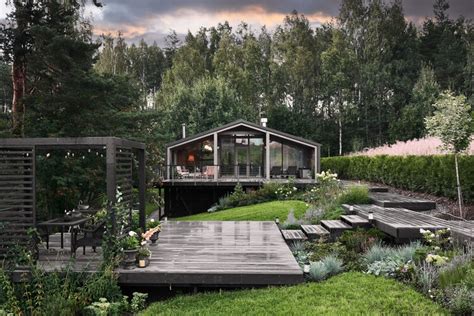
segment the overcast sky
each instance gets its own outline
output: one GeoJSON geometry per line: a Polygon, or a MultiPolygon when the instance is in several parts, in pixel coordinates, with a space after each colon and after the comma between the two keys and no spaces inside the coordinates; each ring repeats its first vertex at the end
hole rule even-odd
{"type": "MultiPolygon", "coordinates": [[[[270,30],[283,21],[285,15],[295,10],[306,15],[313,27],[332,20],[338,13],[340,0],[323,1],[319,0],[163,0],[102,0],[104,8],[93,8],[88,4],[85,15],[92,18],[95,34],[122,31],[128,42],[135,42],[143,37],[148,42],[156,41],[161,45],[165,35],[174,30],[179,34],[184,34],[189,30],[194,32],[202,26],[211,27],[228,20],[233,27],[243,21],[247,22],[256,31],[265,24],[270,30]]],[[[432,16],[432,5],[434,0],[403,0],[405,14],[408,19],[419,24],[427,17],[432,16]]],[[[462,15],[470,19],[474,19],[474,0],[451,0],[449,13],[453,18],[462,15]]],[[[4,0],[0,0],[0,19],[4,18],[8,9],[5,5],[4,0]]]]}

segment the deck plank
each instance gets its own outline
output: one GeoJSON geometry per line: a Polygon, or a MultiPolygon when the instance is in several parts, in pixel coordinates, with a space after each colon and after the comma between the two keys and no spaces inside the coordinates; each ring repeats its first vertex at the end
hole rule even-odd
{"type": "MultiPolygon", "coordinates": [[[[304,282],[302,271],[284,240],[275,222],[220,222],[216,221],[200,222],[189,222],[169,221],[165,223],[156,246],[150,246],[151,253],[150,264],[147,268],[137,268],[130,270],[120,268],[116,270],[120,284],[135,285],[173,285],[240,286],[294,284],[304,282]]],[[[78,249],[76,259],[71,261],[68,253],[69,237],[66,233],[65,238],[65,250],[59,250],[59,235],[53,235],[50,239],[51,250],[41,249],[39,265],[47,271],[59,270],[69,264],[75,271],[96,271],[101,263],[101,253],[100,246],[94,254],[91,249],[87,248],[86,255],[82,255],[82,248],[78,249]]]]}
{"type": "Polygon", "coordinates": [[[416,211],[421,211],[435,209],[436,207],[436,203],[432,201],[424,199],[415,198],[402,195],[396,193],[380,192],[370,192],[369,195],[370,200],[376,205],[383,207],[387,207],[404,208],[416,211]]]}

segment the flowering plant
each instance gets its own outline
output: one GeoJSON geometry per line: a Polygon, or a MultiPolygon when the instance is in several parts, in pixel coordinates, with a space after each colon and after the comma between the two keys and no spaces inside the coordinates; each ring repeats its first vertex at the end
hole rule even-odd
{"type": "Polygon", "coordinates": [[[146,247],[140,247],[138,251],[137,256],[138,260],[143,259],[145,259],[151,256],[151,254],[150,250],[146,247]]]}
{"type": "Polygon", "coordinates": [[[138,248],[140,243],[139,238],[138,240],[138,235],[136,232],[132,231],[130,231],[127,236],[124,237],[121,242],[121,245],[124,250],[134,250],[138,248]]]}
{"type": "Polygon", "coordinates": [[[146,224],[147,229],[150,229],[155,228],[160,225],[160,222],[155,220],[155,218],[154,220],[153,218],[149,220],[146,224]]]}
{"type": "Polygon", "coordinates": [[[449,259],[450,258],[434,254],[428,254],[425,260],[427,263],[431,263],[437,266],[440,266],[446,264],[449,259]]]}
{"type": "Polygon", "coordinates": [[[420,229],[420,233],[422,234],[424,242],[431,247],[433,252],[436,253],[440,251],[449,250],[452,246],[452,240],[451,233],[449,228],[445,229],[441,229],[433,232],[429,230],[420,229]]]}

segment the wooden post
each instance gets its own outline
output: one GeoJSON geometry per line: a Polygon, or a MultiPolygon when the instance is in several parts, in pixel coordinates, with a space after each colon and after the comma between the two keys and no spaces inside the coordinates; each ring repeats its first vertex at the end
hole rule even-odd
{"type": "Polygon", "coordinates": [[[314,149],[314,170],[315,176],[318,173],[320,173],[320,153],[319,146],[315,146],[314,149]]]}
{"type": "Polygon", "coordinates": [[[267,131],[266,133],[265,150],[265,173],[266,179],[270,180],[270,135],[267,131]]]}
{"type": "Polygon", "coordinates": [[[108,141],[106,147],[106,176],[107,194],[107,198],[109,203],[115,204],[116,200],[116,188],[117,190],[116,183],[116,146],[114,142],[108,141]]]}
{"type": "Polygon", "coordinates": [[[171,167],[171,151],[168,147],[167,149],[166,154],[166,179],[168,180],[172,178],[170,171],[172,172],[171,167]]]}
{"type": "Polygon", "coordinates": [[[219,166],[218,157],[218,134],[216,133],[214,133],[213,138],[214,145],[213,164],[214,180],[217,180],[218,178],[219,170],[218,164],[219,166]]]}
{"type": "Polygon", "coordinates": [[[146,197],[146,182],[145,159],[145,150],[141,148],[138,152],[138,161],[139,165],[138,167],[139,189],[139,224],[143,231],[147,230],[146,229],[145,199],[146,197]]]}

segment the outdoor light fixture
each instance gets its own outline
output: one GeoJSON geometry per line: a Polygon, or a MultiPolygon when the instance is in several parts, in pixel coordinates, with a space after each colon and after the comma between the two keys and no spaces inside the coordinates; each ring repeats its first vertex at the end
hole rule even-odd
{"type": "Polygon", "coordinates": [[[166,222],[167,222],[167,217],[163,217],[163,221],[166,222]]]}
{"type": "Polygon", "coordinates": [[[275,218],[275,223],[278,225],[280,222],[278,217],[275,218]]]}
{"type": "Polygon", "coordinates": [[[349,207],[349,211],[352,212],[354,211],[354,207],[352,205],[349,207]]]}
{"type": "Polygon", "coordinates": [[[305,263],[303,268],[303,272],[306,274],[308,274],[310,271],[310,265],[309,263],[305,263]]]}
{"type": "Polygon", "coordinates": [[[190,162],[194,162],[195,161],[195,157],[194,154],[189,154],[188,157],[187,161],[188,160],[190,162]]]}
{"type": "Polygon", "coordinates": [[[371,223],[374,219],[374,216],[372,211],[371,210],[368,214],[368,219],[371,223]]]}

